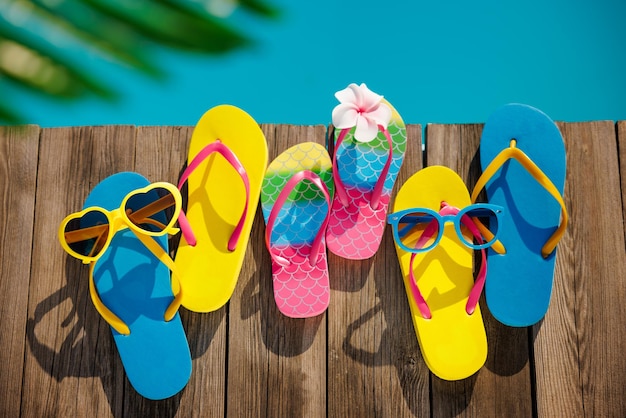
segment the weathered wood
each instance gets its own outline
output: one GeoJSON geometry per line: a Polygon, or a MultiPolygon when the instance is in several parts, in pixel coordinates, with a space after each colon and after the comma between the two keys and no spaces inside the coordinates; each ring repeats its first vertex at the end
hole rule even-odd
{"type": "Polygon", "coordinates": [[[88,295],[88,268],[79,261],[65,254],[58,242],[57,229],[61,221],[67,214],[80,210],[88,193],[97,183],[110,174],[134,169],[135,127],[110,127],[42,129],[35,212],[34,240],[27,331],[29,350],[25,364],[22,404],[22,414],[27,417],[52,416],[122,416],[124,390],[130,390],[109,327],[97,314],[88,295]]]}
{"type": "Polygon", "coordinates": [[[19,416],[22,387],[22,375],[24,364],[25,337],[24,332],[27,316],[34,215],[39,133],[39,128],[35,126],[0,128],[0,246],[2,253],[0,260],[0,365],[2,378],[0,380],[0,416],[12,417],[19,416]]]}
{"type": "MultiPolygon", "coordinates": [[[[280,315],[273,298],[270,260],[263,241],[265,224],[258,209],[240,278],[231,302],[217,312],[201,314],[180,310],[193,358],[193,372],[188,387],[172,398],[156,402],[141,398],[128,383],[108,325],[97,314],[88,295],[88,267],[64,253],[57,241],[57,227],[65,215],[80,210],[91,189],[108,175],[125,170],[136,171],[151,180],[176,183],[184,166],[192,127],[143,127],[117,126],[45,129],[26,127],[0,128],[0,176],[2,180],[2,204],[0,211],[0,315],[0,415],[31,417],[82,416],[113,417],[156,416],[308,416],[437,416],[626,416],[626,372],[624,331],[626,314],[626,201],[626,122],[559,123],[565,139],[568,159],[565,198],[571,222],[559,246],[551,305],[544,320],[532,328],[509,328],[496,322],[481,299],[489,346],[488,362],[477,374],[460,382],[445,382],[430,374],[419,352],[390,231],[386,231],[379,253],[369,261],[348,261],[330,254],[331,302],[328,312],[313,319],[295,320],[280,315]]],[[[425,159],[428,165],[443,164],[458,172],[471,190],[480,171],[477,152],[482,125],[428,125],[425,159]]],[[[263,125],[272,159],[291,145],[306,141],[325,142],[325,126],[263,125]]],[[[395,190],[422,166],[420,126],[408,125],[409,146],[395,190]]]]}
{"type": "MultiPolygon", "coordinates": [[[[529,355],[528,330],[524,328],[510,328],[501,324],[491,316],[483,297],[480,304],[487,335],[488,347],[488,354],[485,366],[470,378],[456,382],[447,382],[432,375],[432,407],[434,416],[527,417],[532,416],[532,400],[529,355]]],[[[426,146],[426,160],[428,166],[439,165],[447,166],[457,172],[464,181],[470,194],[481,171],[478,150],[483,126],[478,124],[458,125],[434,125],[427,125],[426,146]]]]}
{"type": "MultiPolygon", "coordinates": [[[[180,314],[187,335],[193,362],[192,372],[190,380],[184,389],[174,397],[156,403],[143,398],[132,391],[130,397],[125,398],[125,416],[134,416],[138,410],[145,416],[176,415],[180,417],[224,417],[224,402],[226,382],[226,323],[227,307],[223,308],[215,312],[203,314],[191,312],[181,307],[180,314]],[[134,404],[134,408],[127,408],[129,404],[134,404]]],[[[177,185],[188,156],[188,145],[193,131],[193,127],[141,127],[137,128],[135,170],[152,181],[166,181],[177,185]]],[[[171,248],[175,248],[181,236],[175,236],[170,242],[171,248]]],[[[175,251],[171,250],[172,256],[175,257],[175,251]]]]}
{"type": "MultiPolygon", "coordinates": [[[[430,416],[429,405],[428,370],[421,359],[404,289],[403,280],[390,231],[388,227],[379,250],[372,259],[359,261],[347,260],[329,253],[329,268],[331,275],[331,302],[328,312],[328,355],[329,377],[328,382],[329,416],[371,417],[376,416],[430,416]]],[[[421,126],[407,126],[407,153],[395,187],[394,194],[408,177],[422,167],[421,126]]]]}
{"type": "Polygon", "coordinates": [[[622,210],[623,208],[623,220],[626,227],[626,121],[621,121],[617,123],[618,146],[619,150],[619,160],[618,158],[620,172],[621,184],[622,210]]]}
{"type": "MultiPolygon", "coordinates": [[[[305,417],[326,417],[326,314],[306,319],[292,319],[281,314],[275,304],[272,287],[271,263],[264,241],[265,226],[259,204],[239,282],[229,304],[227,396],[227,415],[233,417],[277,417],[282,416],[305,417]]],[[[324,145],[325,126],[304,126],[262,125],[267,141],[270,162],[289,147],[304,142],[316,142],[324,145]]]]}
{"type": "Polygon", "coordinates": [[[624,358],[626,343],[623,333],[626,314],[626,258],[620,194],[620,183],[614,123],[609,122],[559,124],[567,147],[567,174],[565,198],[571,221],[563,240],[559,246],[555,278],[555,289],[549,312],[542,324],[535,326],[535,367],[537,379],[537,410],[539,416],[589,416],[626,416],[626,400],[624,396],[626,385],[626,365],[624,358]]]}

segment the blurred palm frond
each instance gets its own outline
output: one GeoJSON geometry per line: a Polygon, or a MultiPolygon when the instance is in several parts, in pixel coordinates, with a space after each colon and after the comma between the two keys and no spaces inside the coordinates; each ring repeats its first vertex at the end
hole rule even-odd
{"type": "Polygon", "coordinates": [[[84,55],[96,53],[152,77],[164,77],[165,71],[150,53],[151,47],[158,45],[180,50],[213,55],[223,54],[253,44],[253,40],[235,28],[222,16],[239,7],[244,11],[260,18],[275,18],[278,10],[261,0],[0,0],[0,81],[11,84],[17,92],[0,94],[0,122],[19,123],[23,120],[20,111],[12,108],[11,94],[27,91],[61,100],[66,99],[75,100],[91,94],[107,100],[119,96],[113,87],[113,81],[94,74],[85,63],[84,55]]]}

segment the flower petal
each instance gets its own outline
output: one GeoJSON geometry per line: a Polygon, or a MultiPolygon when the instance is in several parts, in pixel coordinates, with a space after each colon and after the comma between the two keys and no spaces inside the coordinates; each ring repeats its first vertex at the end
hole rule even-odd
{"type": "Polygon", "coordinates": [[[358,110],[353,103],[343,103],[338,105],[333,109],[332,114],[332,123],[336,128],[340,129],[353,128],[357,123],[357,119],[359,115],[358,110]]]}
{"type": "Polygon", "coordinates": [[[378,131],[378,126],[375,121],[371,120],[361,115],[357,118],[356,129],[354,135],[355,139],[360,142],[369,142],[374,139],[377,135],[378,131]]]}
{"type": "Polygon", "coordinates": [[[362,83],[359,87],[360,101],[359,106],[362,112],[369,112],[375,110],[380,103],[383,98],[384,97],[373,92],[367,87],[365,83],[362,83]]]}
{"type": "Polygon", "coordinates": [[[355,104],[359,109],[362,113],[365,109],[365,105],[367,98],[367,92],[368,90],[366,85],[363,82],[361,85],[351,84],[355,97],[355,104]]]}
{"type": "Polygon", "coordinates": [[[365,115],[367,118],[375,122],[376,124],[381,125],[386,129],[391,119],[392,111],[390,107],[385,103],[380,103],[377,108],[369,112],[365,115]]]}
{"type": "Polygon", "coordinates": [[[351,83],[348,87],[335,93],[335,96],[340,103],[356,103],[355,90],[359,88],[355,83],[351,83]]]}

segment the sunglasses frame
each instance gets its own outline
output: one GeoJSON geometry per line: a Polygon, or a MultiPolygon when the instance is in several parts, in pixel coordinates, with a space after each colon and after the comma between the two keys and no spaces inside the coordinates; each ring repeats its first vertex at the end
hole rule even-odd
{"type": "Polygon", "coordinates": [[[442,215],[432,209],[423,207],[410,208],[397,212],[389,214],[387,223],[391,225],[394,239],[399,247],[408,252],[413,253],[420,253],[429,251],[438,245],[443,235],[445,222],[453,222],[457,234],[463,243],[470,248],[477,250],[486,248],[497,242],[499,233],[499,228],[490,240],[481,244],[468,243],[462,233],[461,228],[461,219],[470,211],[478,209],[485,209],[489,210],[495,215],[499,225],[501,224],[501,217],[503,210],[502,206],[482,203],[470,205],[462,209],[455,215],[442,215]],[[438,221],[438,233],[436,238],[432,245],[424,248],[410,248],[401,241],[399,227],[400,221],[405,215],[418,212],[421,212],[429,215],[438,221]],[[447,221],[445,219],[453,218],[447,221]]]}
{"type": "Polygon", "coordinates": [[[161,236],[167,234],[173,235],[178,233],[179,229],[172,226],[176,223],[182,207],[182,198],[180,192],[177,187],[172,184],[165,182],[155,182],[145,187],[133,190],[124,197],[119,208],[110,211],[98,206],[92,206],[66,216],[61,223],[58,232],[60,242],[65,251],[74,257],[81,260],[84,264],[88,264],[97,261],[106,251],[114,235],[118,232],[127,228],[131,229],[136,234],[141,234],[151,236],[161,236]],[[168,224],[160,231],[149,231],[141,228],[136,224],[130,220],[129,216],[124,209],[129,199],[140,194],[145,194],[153,190],[160,188],[164,189],[171,193],[174,198],[174,214],[168,224]],[[100,212],[108,219],[108,236],[99,253],[94,256],[87,256],[74,251],[70,246],[65,237],[65,229],[68,223],[75,219],[79,219],[89,212],[100,212]]]}

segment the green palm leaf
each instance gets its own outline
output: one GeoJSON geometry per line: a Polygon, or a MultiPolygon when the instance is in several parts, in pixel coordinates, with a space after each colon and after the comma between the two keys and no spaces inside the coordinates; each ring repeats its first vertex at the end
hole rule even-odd
{"type": "Polygon", "coordinates": [[[247,41],[245,37],[214,19],[210,15],[195,13],[189,10],[172,7],[168,4],[147,0],[81,0],[104,15],[116,19],[127,26],[132,27],[143,35],[157,42],[177,48],[211,52],[225,52],[245,45],[247,41]]]}
{"type": "Polygon", "coordinates": [[[3,120],[11,124],[16,124],[20,123],[20,119],[16,112],[6,107],[2,104],[0,102],[0,120],[3,120]]]}
{"type": "MultiPolygon", "coordinates": [[[[70,40],[75,49],[96,50],[102,54],[152,77],[162,77],[165,72],[150,54],[147,45],[161,45],[178,49],[208,54],[221,54],[250,45],[254,42],[220,18],[209,13],[206,7],[196,1],[187,0],[0,0],[0,78],[21,88],[54,98],[76,100],[91,94],[108,100],[118,96],[111,81],[94,76],[84,62],[71,56],[62,45],[49,40],[50,31],[70,40]]],[[[243,10],[263,18],[277,17],[277,11],[262,0],[239,0],[238,4],[243,10]]],[[[11,123],[22,122],[20,111],[10,107],[11,100],[8,93],[2,92],[0,96],[0,121],[11,123]]]]}
{"type": "Polygon", "coordinates": [[[108,17],[77,1],[47,2],[49,1],[34,0],[33,3],[41,14],[48,20],[83,42],[94,46],[98,49],[114,58],[150,75],[157,76],[163,75],[162,70],[151,60],[149,55],[142,46],[143,38],[131,27],[125,27],[115,20],[108,17]]]}

